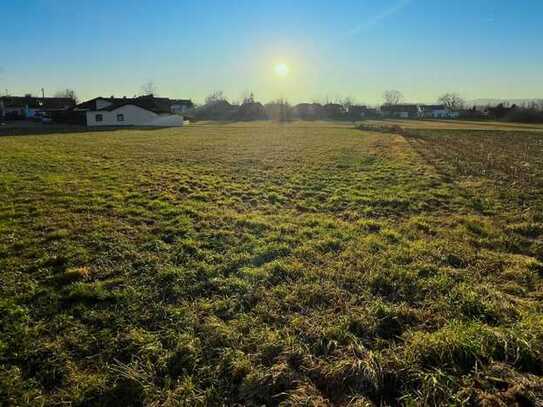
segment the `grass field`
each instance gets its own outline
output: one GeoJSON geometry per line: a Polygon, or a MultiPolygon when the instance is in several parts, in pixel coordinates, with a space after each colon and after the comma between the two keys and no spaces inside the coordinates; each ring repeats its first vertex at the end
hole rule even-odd
{"type": "Polygon", "coordinates": [[[335,123],[249,124],[206,124],[176,129],[138,130],[0,138],[0,405],[318,405],[474,404],[491,405],[526,405],[543,402],[543,132],[512,127],[465,125],[416,126],[406,135],[374,133],[335,123]]]}

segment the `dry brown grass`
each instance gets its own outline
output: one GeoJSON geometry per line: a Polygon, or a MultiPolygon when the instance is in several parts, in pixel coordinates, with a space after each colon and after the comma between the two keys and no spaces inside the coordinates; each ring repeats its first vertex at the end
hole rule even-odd
{"type": "Polygon", "coordinates": [[[448,130],[456,129],[461,130],[494,130],[527,131],[543,131],[543,125],[539,124],[509,123],[490,121],[474,121],[452,120],[432,120],[428,119],[420,120],[399,120],[389,119],[387,120],[368,120],[363,122],[372,125],[381,126],[392,125],[396,125],[406,129],[425,129],[448,130]]]}

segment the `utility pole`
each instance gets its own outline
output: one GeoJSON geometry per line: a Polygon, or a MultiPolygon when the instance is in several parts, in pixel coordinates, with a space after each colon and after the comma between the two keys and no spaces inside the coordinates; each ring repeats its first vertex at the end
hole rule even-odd
{"type": "Polygon", "coordinates": [[[44,88],[41,88],[42,95],[42,99],[45,99],[44,88]]]}

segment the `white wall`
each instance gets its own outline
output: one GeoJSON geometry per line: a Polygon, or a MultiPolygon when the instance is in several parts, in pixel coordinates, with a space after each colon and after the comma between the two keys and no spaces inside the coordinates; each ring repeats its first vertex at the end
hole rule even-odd
{"type": "Polygon", "coordinates": [[[179,127],[184,125],[184,120],[183,116],[177,115],[171,114],[173,115],[157,115],[154,120],[150,123],[146,126],[169,127],[179,127]]]}
{"type": "Polygon", "coordinates": [[[183,117],[176,115],[160,115],[134,105],[124,105],[112,111],[90,111],[86,112],[87,126],[91,127],[98,126],[142,126],[165,127],[178,127],[183,125],[183,117]],[[125,117],[123,121],[118,121],[117,115],[121,114],[125,117]],[[96,119],[96,115],[102,115],[103,120],[99,122],[96,119]]]}

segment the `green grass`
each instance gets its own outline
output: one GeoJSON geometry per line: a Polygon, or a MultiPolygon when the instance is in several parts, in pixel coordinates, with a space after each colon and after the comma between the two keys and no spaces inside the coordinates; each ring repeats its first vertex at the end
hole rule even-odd
{"type": "Polygon", "coordinates": [[[541,179],[543,156],[541,133],[509,130],[420,129],[405,136],[361,131],[338,123],[248,124],[202,124],[178,129],[0,137],[0,404],[5,405],[253,405],[299,405],[492,404],[535,403],[543,401],[543,203],[541,179]]]}

